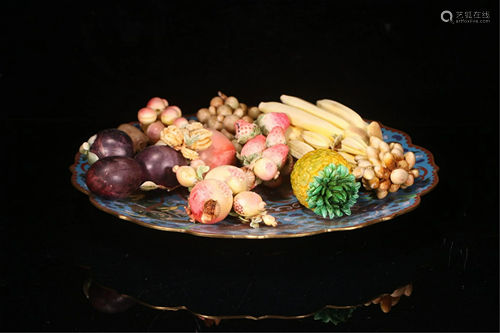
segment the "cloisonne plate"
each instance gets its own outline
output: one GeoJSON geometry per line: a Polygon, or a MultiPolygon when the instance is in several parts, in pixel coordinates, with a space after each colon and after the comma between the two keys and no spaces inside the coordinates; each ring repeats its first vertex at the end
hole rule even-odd
{"type": "Polygon", "coordinates": [[[165,190],[156,190],[135,195],[121,200],[111,201],[100,198],[90,193],[84,181],[89,165],[85,156],[77,152],[75,162],[70,168],[72,175],[71,181],[76,188],[89,196],[90,202],[99,209],[123,219],[147,227],[163,231],[188,233],[199,236],[217,238],[241,238],[250,239],[302,237],[327,232],[350,230],[365,227],[379,222],[386,221],[415,209],[420,204],[421,196],[433,189],[438,183],[438,167],[435,163],[432,153],[424,148],[412,144],[409,136],[404,132],[381,125],[384,141],[401,143],[405,151],[414,151],[416,158],[415,168],[419,170],[420,175],[410,187],[391,193],[383,199],[374,198],[374,194],[361,189],[359,198],[351,210],[351,215],[334,219],[322,218],[300,204],[294,195],[289,183],[286,179],[281,186],[273,189],[262,186],[255,187],[254,191],[260,194],[267,204],[266,210],[278,220],[278,227],[263,226],[255,229],[231,216],[216,224],[210,225],[190,222],[184,208],[187,203],[188,191],[183,187],[169,192],[165,190]]]}

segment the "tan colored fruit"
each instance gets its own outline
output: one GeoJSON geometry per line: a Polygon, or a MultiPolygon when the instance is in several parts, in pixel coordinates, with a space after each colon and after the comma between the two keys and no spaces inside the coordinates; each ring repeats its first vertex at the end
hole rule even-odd
{"type": "Polygon", "coordinates": [[[370,136],[369,141],[369,145],[378,149],[379,149],[380,142],[382,142],[382,141],[379,137],[375,136],[370,136]]]}
{"type": "Polygon", "coordinates": [[[408,172],[403,169],[397,169],[393,171],[392,172],[390,178],[392,183],[398,185],[404,184],[408,178],[408,172]]]}
{"type": "Polygon", "coordinates": [[[405,159],[408,164],[408,168],[411,170],[414,166],[416,162],[416,158],[414,153],[410,151],[404,154],[405,158],[405,159]]]}
{"type": "Polygon", "coordinates": [[[385,190],[385,191],[380,190],[380,185],[376,194],[378,199],[382,199],[386,197],[388,195],[388,191],[385,190]]]}
{"type": "Polygon", "coordinates": [[[373,136],[377,137],[382,140],[383,140],[383,136],[382,133],[379,123],[375,121],[373,121],[368,125],[366,130],[369,136],[373,136]]]}
{"type": "Polygon", "coordinates": [[[388,191],[390,187],[392,184],[390,180],[391,179],[386,179],[380,183],[379,188],[380,191],[388,191]]]}
{"type": "Polygon", "coordinates": [[[366,154],[368,158],[379,158],[379,153],[380,153],[378,149],[372,146],[368,146],[366,149],[366,154]]]}

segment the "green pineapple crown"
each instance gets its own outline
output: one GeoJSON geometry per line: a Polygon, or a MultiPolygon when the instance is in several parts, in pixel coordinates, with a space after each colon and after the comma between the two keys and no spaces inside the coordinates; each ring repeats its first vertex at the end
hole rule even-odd
{"type": "Polygon", "coordinates": [[[309,206],[316,214],[320,215],[324,218],[328,217],[331,219],[345,215],[351,215],[351,208],[354,204],[359,196],[358,191],[361,185],[349,171],[347,167],[342,164],[335,165],[333,162],[322,169],[310,184],[307,193],[307,201],[309,206]]]}

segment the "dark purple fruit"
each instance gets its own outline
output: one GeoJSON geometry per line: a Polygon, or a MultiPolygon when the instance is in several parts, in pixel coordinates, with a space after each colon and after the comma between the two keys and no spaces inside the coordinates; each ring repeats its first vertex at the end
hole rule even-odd
{"type": "Polygon", "coordinates": [[[117,129],[112,128],[103,130],[96,134],[96,137],[90,148],[89,152],[94,153],[99,159],[110,156],[126,156],[132,158],[134,157],[134,149],[133,142],[129,135],[125,132],[117,129]]]}
{"type": "Polygon", "coordinates": [[[151,181],[158,185],[164,186],[168,188],[179,186],[176,175],[171,169],[176,165],[182,166],[187,165],[187,161],[182,154],[169,146],[153,145],[144,149],[136,155],[135,159],[141,168],[142,176],[142,181],[151,181]]]}
{"type": "Polygon", "coordinates": [[[86,175],[86,183],[90,192],[102,198],[109,200],[115,200],[124,198],[130,196],[134,191],[138,190],[141,184],[141,169],[135,160],[129,157],[121,156],[111,156],[100,159],[91,165],[86,175]]]}

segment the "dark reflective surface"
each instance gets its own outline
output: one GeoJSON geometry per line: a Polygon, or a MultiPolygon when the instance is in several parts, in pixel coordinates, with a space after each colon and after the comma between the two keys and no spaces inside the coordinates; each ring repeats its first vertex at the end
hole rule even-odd
{"type": "Polygon", "coordinates": [[[2,217],[0,221],[1,327],[3,331],[456,331],[498,331],[498,29],[498,2],[420,3],[409,4],[360,2],[355,4],[305,3],[188,3],[175,2],[113,3],[18,3],[2,3],[0,23],[5,36],[2,51],[2,94],[1,133],[2,217]],[[162,96],[188,113],[206,105],[219,89],[253,105],[262,100],[276,100],[283,92],[310,100],[332,97],[348,105],[366,117],[409,133],[414,143],[431,150],[440,169],[438,187],[423,197],[419,208],[399,218],[362,229],[287,240],[221,240],[155,231],[118,219],[93,207],[86,196],[71,187],[69,167],[81,143],[100,130],[134,120],[137,111],[151,97],[162,96]],[[209,326],[188,311],[164,311],[139,304],[112,315],[94,308],[81,287],[90,276],[100,285],[158,306],[184,305],[204,315],[301,315],[314,312],[326,305],[357,305],[411,282],[414,290],[410,297],[404,297],[386,314],[376,305],[360,306],[346,322],[336,326],[310,317],[291,320],[224,319],[209,326]],[[445,6],[449,11],[490,11],[491,24],[445,24],[439,17],[445,6]]]}
{"type": "MultiPolygon", "coordinates": [[[[413,281],[417,275],[419,267],[428,266],[436,257],[441,241],[436,233],[412,243],[400,232],[387,231],[374,239],[374,232],[353,232],[348,236],[338,233],[300,239],[278,240],[231,240],[204,238],[139,229],[132,225],[131,230],[127,227],[120,228],[120,238],[111,237],[117,231],[100,227],[95,231],[79,235],[79,263],[90,268],[93,279],[100,284],[110,287],[154,307],[175,307],[184,306],[196,313],[211,316],[243,316],[260,317],[268,315],[287,317],[304,316],[315,312],[327,305],[338,306],[354,306],[363,304],[383,293],[389,293],[413,281]]],[[[382,228],[375,232],[384,232],[382,228]]]]}

